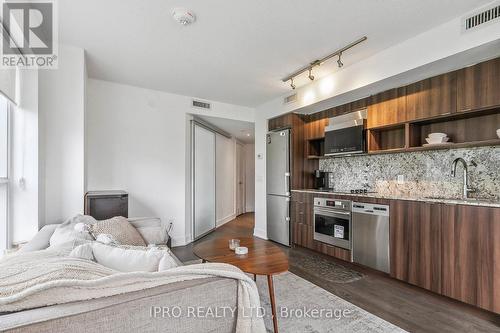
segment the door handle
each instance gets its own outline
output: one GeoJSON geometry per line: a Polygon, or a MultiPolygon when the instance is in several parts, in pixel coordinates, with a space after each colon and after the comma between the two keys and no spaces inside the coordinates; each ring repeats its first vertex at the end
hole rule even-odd
{"type": "Polygon", "coordinates": [[[290,217],[286,217],[285,220],[287,222],[291,221],[290,220],[290,217]]]}
{"type": "Polygon", "coordinates": [[[290,174],[289,172],[285,172],[284,177],[285,175],[285,191],[286,195],[290,195],[289,188],[290,188],[289,183],[290,174]]]}

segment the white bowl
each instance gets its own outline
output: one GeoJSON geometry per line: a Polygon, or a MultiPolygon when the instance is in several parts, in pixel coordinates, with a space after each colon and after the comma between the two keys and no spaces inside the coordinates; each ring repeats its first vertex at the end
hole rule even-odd
{"type": "Polygon", "coordinates": [[[498,129],[497,128],[496,133],[499,139],[500,137],[500,129],[498,129]]]}
{"type": "Polygon", "coordinates": [[[430,144],[439,144],[447,142],[449,139],[449,137],[446,137],[442,138],[425,138],[426,142],[430,144]]]}
{"type": "Polygon", "coordinates": [[[430,138],[442,138],[447,137],[447,134],[443,133],[431,133],[427,136],[430,138]]]}

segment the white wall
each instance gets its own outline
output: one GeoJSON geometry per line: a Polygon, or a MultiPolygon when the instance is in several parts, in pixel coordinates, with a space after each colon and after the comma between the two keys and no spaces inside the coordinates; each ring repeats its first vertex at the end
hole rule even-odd
{"type": "Polygon", "coordinates": [[[236,151],[235,140],[226,137],[216,133],[216,225],[217,227],[235,218],[235,210],[236,206],[235,198],[236,194],[235,191],[236,173],[235,175],[236,151]]]}
{"type": "Polygon", "coordinates": [[[255,144],[244,144],[245,166],[245,192],[246,190],[245,197],[245,212],[255,212],[255,144]]]}
{"type": "Polygon", "coordinates": [[[38,230],[38,158],[38,72],[34,70],[20,70],[18,87],[19,93],[18,106],[12,113],[12,140],[11,159],[10,210],[9,215],[11,223],[11,242],[18,243],[31,239],[38,230]],[[20,181],[23,180],[24,186],[20,181]]]}
{"type": "Polygon", "coordinates": [[[326,77],[299,88],[294,92],[298,94],[298,102],[289,104],[283,104],[283,96],[270,101],[256,108],[255,131],[255,154],[263,157],[255,160],[255,212],[256,223],[254,234],[259,237],[266,238],[266,162],[265,158],[266,146],[265,136],[267,131],[267,120],[278,115],[297,110],[304,112],[313,112],[327,109],[331,107],[362,98],[376,92],[415,81],[467,65],[500,54],[500,24],[494,24],[488,25],[466,33],[461,32],[462,15],[437,27],[398,44],[355,64],[344,68],[326,77]]]}
{"type": "Polygon", "coordinates": [[[91,79],[89,79],[87,89],[87,169],[88,190],[121,189],[129,192],[130,216],[156,216],[166,220],[174,219],[172,238],[174,245],[183,245],[191,239],[191,227],[189,219],[189,137],[187,124],[190,113],[254,122],[254,109],[222,103],[212,102],[212,109],[208,111],[191,107],[191,97],[183,96],[91,79]]]}
{"type": "Polygon", "coordinates": [[[69,46],[60,46],[59,51],[59,68],[55,70],[40,70],[39,75],[39,149],[40,164],[39,168],[40,212],[40,225],[60,222],[75,214],[83,212],[83,199],[85,191],[85,86],[85,58],[83,49],[69,46]]]}

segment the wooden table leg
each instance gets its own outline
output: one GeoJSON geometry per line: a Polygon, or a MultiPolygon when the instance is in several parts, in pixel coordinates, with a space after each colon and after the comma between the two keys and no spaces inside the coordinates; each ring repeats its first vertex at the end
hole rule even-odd
{"type": "Polygon", "coordinates": [[[278,333],[278,329],[276,312],[275,299],[274,292],[273,279],[272,275],[267,275],[268,284],[269,290],[270,299],[272,312],[273,321],[274,331],[276,333],[278,333]]]}

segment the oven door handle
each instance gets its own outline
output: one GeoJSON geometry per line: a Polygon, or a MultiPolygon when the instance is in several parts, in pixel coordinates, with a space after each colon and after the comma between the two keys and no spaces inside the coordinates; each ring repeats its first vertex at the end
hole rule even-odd
{"type": "Polygon", "coordinates": [[[326,209],[318,208],[314,208],[314,214],[319,213],[323,214],[327,216],[332,216],[339,215],[350,216],[351,214],[351,212],[338,211],[334,211],[326,209]]]}

